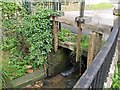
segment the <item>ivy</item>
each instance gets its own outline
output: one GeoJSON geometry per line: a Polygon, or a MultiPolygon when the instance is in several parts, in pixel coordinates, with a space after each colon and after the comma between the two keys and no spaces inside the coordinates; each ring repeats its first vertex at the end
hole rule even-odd
{"type": "Polygon", "coordinates": [[[2,2],[2,6],[3,16],[4,17],[2,21],[3,21],[3,32],[4,36],[2,46],[2,50],[5,52],[9,52],[9,59],[6,61],[8,61],[7,70],[9,76],[11,80],[17,78],[26,74],[26,65],[30,65],[34,68],[42,68],[44,63],[47,59],[47,55],[52,51],[53,47],[53,41],[52,28],[52,24],[50,20],[49,21],[50,15],[52,15],[54,12],[52,10],[42,9],[38,11],[37,10],[34,14],[28,15],[27,15],[25,10],[23,7],[21,8],[17,5],[12,3],[2,2]],[[16,17],[16,14],[15,13],[19,13],[16,17]],[[10,13],[7,13],[8,12],[10,13]]]}

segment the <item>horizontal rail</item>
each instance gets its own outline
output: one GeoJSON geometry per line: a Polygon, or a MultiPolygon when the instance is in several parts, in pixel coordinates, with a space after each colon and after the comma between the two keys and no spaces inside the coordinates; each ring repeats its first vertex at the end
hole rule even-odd
{"type": "MultiPolygon", "coordinates": [[[[85,24],[82,24],[82,29],[84,30],[88,30],[97,32],[102,33],[106,33],[104,32],[110,33],[111,31],[112,26],[106,25],[97,24],[93,23],[90,22],[90,17],[86,17],[84,18],[85,20],[85,24]],[[88,22],[89,22],[89,23],[88,24],[88,22]]],[[[67,18],[63,16],[61,17],[55,17],[55,21],[58,22],[66,24],[72,26],[77,27],[77,22],[76,22],[72,20],[66,19],[67,18]]],[[[54,21],[52,20],[54,19],[50,18],[51,21],[54,21]]]]}
{"type": "Polygon", "coordinates": [[[73,51],[75,51],[76,47],[75,45],[77,44],[70,42],[61,42],[60,40],[59,45],[59,46],[69,49],[73,51]]]}
{"type": "MultiPolygon", "coordinates": [[[[55,17],[55,21],[66,24],[71,26],[75,26],[76,27],[77,26],[77,22],[73,20],[68,19],[67,20],[65,16],[61,16],[63,17],[55,17]]],[[[80,19],[84,19],[85,21],[85,23],[87,23],[91,21],[91,17],[88,17],[86,16],[80,19]]],[[[51,18],[51,20],[52,20],[52,19],[51,18]]]]}
{"type": "Polygon", "coordinates": [[[89,89],[93,90],[91,89],[94,88],[103,88],[103,85],[105,80],[108,73],[109,68],[114,54],[115,50],[118,37],[120,26],[120,19],[119,17],[115,20],[114,24],[113,29],[110,36],[109,37],[105,45],[100,51],[94,59],[93,62],[89,68],[88,68],[77,82],[73,88],[73,89],[77,89],[81,88],[81,90],[84,88],[89,89]]]}

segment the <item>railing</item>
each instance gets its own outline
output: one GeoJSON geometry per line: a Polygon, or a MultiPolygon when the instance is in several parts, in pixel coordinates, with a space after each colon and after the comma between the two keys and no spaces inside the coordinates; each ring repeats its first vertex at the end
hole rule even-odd
{"type": "Polygon", "coordinates": [[[61,3],[59,2],[40,2],[40,4],[41,8],[45,8],[52,9],[56,11],[57,10],[61,11],[61,3]]]}
{"type": "Polygon", "coordinates": [[[109,71],[110,66],[112,59],[114,55],[116,46],[119,33],[120,27],[120,17],[116,19],[114,23],[113,29],[110,36],[109,37],[105,45],[100,51],[94,59],[92,64],[91,65],[85,72],[77,82],[75,86],[74,85],[73,90],[79,89],[81,90],[86,88],[86,90],[91,89],[89,90],[101,88],[102,90],[104,83],[104,82],[106,78],[109,71]]]}

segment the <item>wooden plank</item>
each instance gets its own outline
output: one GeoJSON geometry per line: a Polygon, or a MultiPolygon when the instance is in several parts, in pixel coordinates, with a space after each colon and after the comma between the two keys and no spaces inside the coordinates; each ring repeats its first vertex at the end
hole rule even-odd
{"type": "Polygon", "coordinates": [[[53,17],[53,29],[54,41],[54,51],[57,52],[58,46],[58,33],[57,28],[57,24],[55,20],[55,17],[53,15],[52,19],[53,17]]]}
{"type": "Polygon", "coordinates": [[[75,46],[76,48],[75,43],[69,42],[61,42],[60,40],[59,45],[60,46],[66,48],[70,50],[75,51],[75,46]]]}
{"type": "Polygon", "coordinates": [[[87,67],[91,64],[93,59],[94,49],[94,47],[95,49],[94,44],[96,33],[94,32],[95,33],[92,32],[89,36],[89,43],[88,50],[87,63],[87,67]]]}
{"type": "Polygon", "coordinates": [[[76,22],[72,20],[66,19],[66,17],[62,16],[64,17],[57,17],[54,19],[58,22],[66,24],[71,26],[75,26],[76,27],[77,26],[76,22]]]}
{"type": "Polygon", "coordinates": [[[97,24],[93,23],[86,23],[82,25],[82,29],[84,30],[88,30],[100,33],[110,33],[111,31],[112,26],[106,25],[97,24]]]}
{"type": "MultiPolygon", "coordinates": [[[[60,17],[55,17],[55,21],[66,24],[72,26],[76,27],[77,26],[77,22],[73,20],[68,19],[64,16],[60,17]]],[[[85,21],[85,23],[87,23],[91,21],[91,17],[86,17],[88,16],[81,18],[82,19],[86,20],[85,21]]],[[[49,19],[53,21],[53,19],[51,18],[49,19]]],[[[76,18],[77,18],[77,17],[76,16],[76,18]]]]}
{"type": "MultiPolygon", "coordinates": [[[[97,24],[95,23],[90,22],[90,21],[89,17],[85,17],[84,20],[85,18],[85,23],[81,25],[82,29],[85,30],[96,31],[94,32],[104,33],[107,32],[105,33],[110,33],[111,31],[112,26],[108,25],[97,24]],[[89,23],[88,24],[88,22],[89,22],[89,23]]],[[[72,26],[77,27],[77,23],[75,21],[67,19],[66,18],[65,16],[61,17],[55,17],[55,21],[66,24],[72,26]]],[[[50,20],[54,21],[53,20],[52,17],[50,20]]]]}
{"type": "Polygon", "coordinates": [[[44,70],[40,69],[42,70],[36,70],[36,71],[32,73],[21,77],[17,79],[11,81],[11,82],[13,85],[13,87],[18,88],[23,87],[29,84],[31,84],[36,81],[44,78],[44,70]]]}
{"type": "Polygon", "coordinates": [[[102,45],[102,34],[93,32],[89,35],[89,42],[88,51],[87,62],[87,66],[88,68],[90,64],[91,65],[92,62],[95,56],[96,56],[100,49],[102,45]]]}
{"type": "Polygon", "coordinates": [[[80,57],[80,53],[81,45],[80,45],[82,33],[81,24],[79,22],[79,26],[77,35],[77,39],[76,52],[76,62],[78,62],[80,57]]]}
{"type": "Polygon", "coordinates": [[[102,46],[102,38],[103,34],[99,33],[96,33],[95,45],[94,58],[100,50],[102,46]]]}

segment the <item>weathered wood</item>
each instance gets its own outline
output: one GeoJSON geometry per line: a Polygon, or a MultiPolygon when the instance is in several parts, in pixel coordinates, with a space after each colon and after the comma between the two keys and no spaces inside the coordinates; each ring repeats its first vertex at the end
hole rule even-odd
{"type": "Polygon", "coordinates": [[[94,58],[100,50],[102,46],[102,38],[103,34],[99,33],[96,33],[95,45],[94,58]]]}
{"type": "Polygon", "coordinates": [[[100,33],[110,33],[111,31],[112,26],[106,25],[97,24],[93,23],[84,23],[86,24],[82,24],[82,29],[84,30],[88,30],[100,33]]]}
{"type": "Polygon", "coordinates": [[[94,45],[96,33],[91,33],[89,36],[89,43],[88,50],[87,63],[87,67],[92,63],[93,57],[95,46],[94,45]]]}
{"type": "MultiPolygon", "coordinates": [[[[81,25],[82,29],[85,30],[96,31],[94,32],[104,33],[105,32],[110,33],[111,31],[112,26],[108,25],[96,24],[91,22],[90,23],[91,19],[90,17],[83,17],[83,18],[85,21],[85,23],[81,25]]],[[[55,21],[62,23],[64,23],[71,26],[77,27],[77,23],[75,21],[67,19],[66,18],[65,16],[61,17],[55,17],[55,21]]],[[[51,21],[53,21],[53,18],[50,18],[51,21]]],[[[76,18],[77,18],[77,17],[76,16],[76,18]]]]}
{"type": "Polygon", "coordinates": [[[77,26],[76,22],[72,20],[66,19],[66,17],[62,16],[64,17],[57,17],[54,19],[58,22],[66,24],[72,26],[77,26]]]}
{"type": "Polygon", "coordinates": [[[36,81],[44,78],[44,70],[42,69],[40,70],[36,70],[36,71],[32,73],[21,77],[17,79],[11,81],[11,82],[14,88],[15,86],[15,88],[18,87],[16,88],[27,86],[25,85],[31,84],[36,81]]]}
{"type": "MultiPolygon", "coordinates": [[[[77,26],[77,22],[69,19],[65,19],[67,18],[64,16],[60,17],[55,17],[55,21],[66,24],[71,26],[75,26],[76,27],[77,26]]],[[[91,21],[91,17],[84,17],[80,19],[84,19],[85,21],[85,23],[87,23],[91,21]]],[[[50,18],[51,21],[53,21],[53,18],[50,18]]],[[[77,18],[77,17],[76,16],[76,18],[77,18]]]]}
{"type": "Polygon", "coordinates": [[[59,45],[60,46],[66,48],[70,50],[75,51],[75,46],[76,48],[75,43],[69,42],[61,42],[60,40],[59,45]]]}
{"type": "Polygon", "coordinates": [[[57,24],[55,20],[55,17],[53,15],[53,29],[54,41],[54,51],[57,52],[58,46],[58,33],[57,28],[57,24]]]}
{"type": "Polygon", "coordinates": [[[109,67],[111,63],[112,59],[114,55],[115,50],[118,37],[119,30],[120,26],[120,18],[118,18],[117,20],[116,18],[114,25],[113,24],[113,29],[111,33],[109,39],[108,37],[107,41],[100,51],[94,59],[94,60],[91,66],[88,68],[87,69],[77,82],[73,88],[72,90],[79,90],[81,87],[81,90],[84,90],[86,87],[86,90],[91,89],[91,90],[96,88],[100,88],[103,89],[104,87],[104,83],[106,79],[107,75],[105,74],[108,73],[109,67]],[[93,86],[94,84],[94,88],[93,86]]]}
{"type": "Polygon", "coordinates": [[[76,62],[78,62],[80,57],[80,53],[81,45],[80,45],[82,33],[81,24],[80,22],[79,24],[77,36],[77,40],[76,51],[76,62]]]}
{"type": "Polygon", "coordinates": [[[100,49],[102,44],[102,34],[93,32],[91,34],[90,32],[89,39],[89,43],[88,50],[87,63],[87,67],[91,64],[95,56],[96,56],[100,49]]]}

